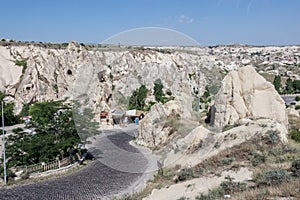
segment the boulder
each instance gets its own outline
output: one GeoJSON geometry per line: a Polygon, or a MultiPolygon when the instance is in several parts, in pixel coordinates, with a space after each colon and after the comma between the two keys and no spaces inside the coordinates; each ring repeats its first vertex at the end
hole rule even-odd
{"type": "Polygon", "coordinates": [[[171,136],[176,132],[179,127],[179,123],[182,116],[182,109],[181,104],[177,101],[170,101],[164,104],[158,103],[152,106],[149,113],[140,121],[139,126],[139,133],[137,138],[136,143],[143,146],[153,148],[159,145],[161,145],[170,140],[171,136]]]}
{"type": "Polygon", "coordinates": [[[297,111],[293,105],[291,108],[290,106],[287,110],[287,114],[290,115],[298,117],[300,117],[298,110],[297,111]]]}
{"type": "Polygon", "coordinates": [[[213,126],[220,129],[227,125],[235,125],[240,119],[247,118],[265,118],[272,119],[281,124],[287,126],[288,122],[287,116],[285,110],[285,104],[283,100],[277,92],[272,84],[264,79],[262,76],[257,73],[253,67],[249,66],[245,66],[236,71],[229,72],[222,81],[222,85],[215,99],[215,102],[212,109],[211,121],[213,126]]]}

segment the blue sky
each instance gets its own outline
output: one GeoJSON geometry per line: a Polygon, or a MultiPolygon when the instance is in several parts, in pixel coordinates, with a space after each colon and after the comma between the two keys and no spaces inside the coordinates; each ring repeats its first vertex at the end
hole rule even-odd
{"type": "Polygon", "coordinates": [[[0,24],[0,37],[24,41],[35,41],[68,42],[73,40],[86,43],[99,43],[118,33],[132,29],[146,27],[159,27],[178,31],[189,36],[202,45],[232,44],[235,43],[261,45],[281,45],[300,44],[300,0],[1,0],[0,24]]]}

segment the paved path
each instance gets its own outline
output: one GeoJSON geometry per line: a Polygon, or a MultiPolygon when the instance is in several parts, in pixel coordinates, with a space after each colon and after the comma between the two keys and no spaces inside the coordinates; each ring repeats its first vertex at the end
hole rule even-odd
{"type": "Polygon", "coordinates": [[[83,200],[106,199],[110,196],[115,195],[129,188],[132,184],[136,184],[147,170],[149,163],[146,155],[128,143],[132,140],[133,131],[132,130],[125,133],[120,131],[105,133],[99,136],[94,137],[90,149],[96,158],[97,159],[84,168],[72,174],[49,180],[42,182],[0,189],[0,199],[3,200],[43,200],[57,200],[61,199],[72,200],[83,200]]]}
{"type": "Polygon", "coordinates": [[[284,100],[287,105],[289,105],[293,102],[294,102],[297,96],[300,96],[300,94],[289,94],[287,95],[281,95],[282,99],[284,100]]]}

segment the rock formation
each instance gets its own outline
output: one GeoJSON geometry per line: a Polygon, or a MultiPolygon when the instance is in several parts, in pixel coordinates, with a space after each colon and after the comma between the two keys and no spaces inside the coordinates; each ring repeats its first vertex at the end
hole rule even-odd
{"type": "MultiPolygon", "coordinates": [[[[180,51],[172,50],[172,52],[154,49],[130,48],[121,48],[115,49],[110,47],[96,48],[87,48],[75,42],[71,42],[67,47],[62,47],[25,44],[17,46],[10,45],[6,46],[0,46],[0,90],[13,98],[16,106],[16,113],[20,112],[23,104],[28,103],[45,100],[55,100],[67,98],[79,98],[80,102],[84,98],[88,100],[88,105],[96,112],[107,111],[111,108],[120,107],[127,107],[127,105],[123,105],[134,90],[144,84],[151,90],[156,79],[161,79],[165,89],[169,89],[175,98],[185,107],[183,111],[188,116],[193,105],[191,100],[195,95],[194,89],[198,87],[198,82],[196,78],[195,73],[200,65],[206,62],[205,69],[214,68],[214,64],[213,59],[204,60],[195,52],[188,50],[180,49],[180,51]]],[[[201,92],[204,92],[205,82],[204,76],[202,73],[200,84],[201,92]]]]}
{"type": "Polygon", "coordinates": [[[221,88],[216,96],[214,105],[212,111],[211,121],[216,128],[221,129],[226,126],[236,124],[240,119],[247,118],[265,118],[272,119],[284,125],[288,124],[285,108],[285,104],[283,100],[277,92],[272,84],[266,80],[256,72],[254,68],[250,66],[245,66],[236,71],[229,72],[223,80],[221,88]]]}
{"type": "Polygon", "coordinates": [[[143,120],[140,121],[139,128],[139,134],[137,138],[136,143],[140,145],[152,148],[163,144],[171,139],[173,134],[178,131],[179,127],[180,120],[182,116],[182,108],[180,104],[176,101],[170,101],[163,105],[161,104],[156,104],[152,106],[150,112],[145,116],[143,120]]]}
{"type": "Polygon", "coordinates": [[[196,128],[186,136],[176,141],[173,146],[173,151],[167,154],[165,162],[167,166],[174,166],[177,164],[184,166],[188,165],[193,166],[208,158],[236,145],[238,145],[254,137],[262,138],[267,137],[273,134],[275,139],[283,143],[287,143],[287,119],[284,102],[274,88],[272,84],[268,82],[256,72],[254,68],[249,66],[245,66],[236,71],[232,71],[223,79],[221,88],[216,96],[212,111],[212,119],[213,125],[219,129],[223,129],[225,126],[234,125],[229,130],[222,132],[211,131],[201,126],[196,128]]]}
{"type": "Polygon", "coordinates": [[[165,160],[165,166],[171,167],[179,164],[183,167],[190,166],[194,166],[206,159],[211,157],[229,148],[233,147],[249,140],[254,137],[261,138],[270,137],[274,137],[278,142],[287,143],[287,130],[285,126],[273,120],[269,119],[264,119],[252,120],[248,120],[243,120],[240,122],[240,126],[236,127],[224,132],[220,133],[213,132],[201,126],[196,128],[189,134],[185,137],[176,141],[173,146],[173,150],[168,153],[165,160]]]}

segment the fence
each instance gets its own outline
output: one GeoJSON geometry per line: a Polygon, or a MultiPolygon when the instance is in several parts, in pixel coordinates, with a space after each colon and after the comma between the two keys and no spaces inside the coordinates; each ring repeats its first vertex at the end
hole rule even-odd
{"type": "Polygon", "coordinates": [[[71,163],[69,159],[70,158],[65,158],[61,160],[56,160],[46,163],[41,163],[33,165],[27,166],[21,166],[16,168],[16,171],[23,171],[23,173],[32,174],[30,173],[43,172],[50,170],[58,169],[62,167],[64,167],[70,164],[71,163]]]}

